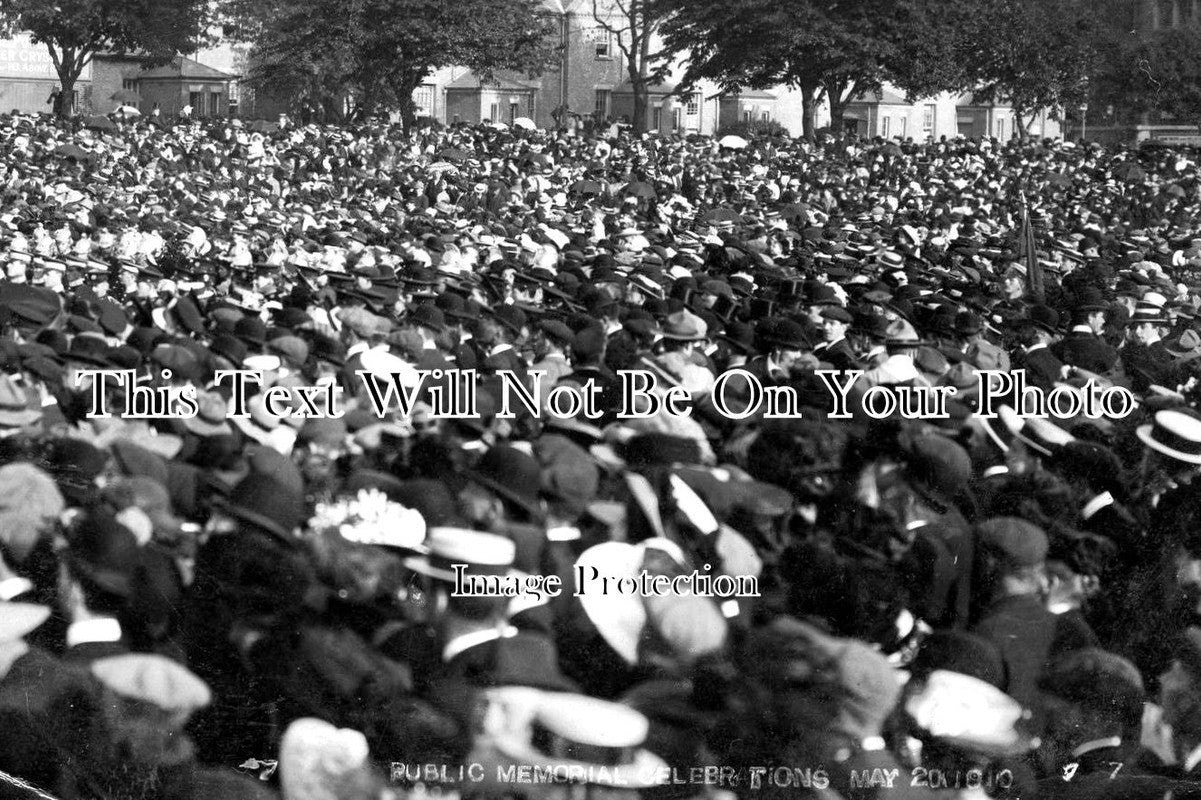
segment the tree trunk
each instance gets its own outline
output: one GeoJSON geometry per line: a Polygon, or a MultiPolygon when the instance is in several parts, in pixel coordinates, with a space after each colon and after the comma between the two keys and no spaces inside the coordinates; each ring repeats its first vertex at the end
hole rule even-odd
{"type": "Polygon", "coordinates": [[[648,102],[649,92],[645,82],[640,79],[632,83],[633,97],[633,114],[631,122],[633,133],[637,135],[647,132],[648,118],[648,102]]]}
{"type": "Polygon", "coordinates": [[[1015,126],[1020,140],[1024,142],[1029,139],[1029,124],[1025,121],[1025,116],[1022,109],[1014,107],[1013,111],[1015,126]]]}
{"type": "Polygon", "coordinates": [[[802,131],[804,138],[814,139],[816,127],[817,93],[817,87],[810,85],[801,85],[802,99],[802,131]]]}

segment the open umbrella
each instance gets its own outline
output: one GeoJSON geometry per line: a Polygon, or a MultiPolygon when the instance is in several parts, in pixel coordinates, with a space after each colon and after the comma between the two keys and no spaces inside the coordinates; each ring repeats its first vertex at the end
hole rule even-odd
{"type": "Polygon", "coordinates": [[[572,184],[569,188],[570,193],[581,194],[600,194],[603,190],[601,184],[595,180],[585,179],[581,179],[572,184]]]}
{"type": "Polygon", "coordinates": [[[77,161],[91,161],[93,156],[78,146],[71,144],[59,146],[55,151],[57,155],[67,159],[73,159],[77,161]]]}
{"type": "Polygon", "coordinates": [[[1139,165],[1129,162],[1120,163],[1113,171],[1114,178],[1132,183],[1143,182],[1146,178],[1146,173],[1139,165]]]}
{"type": "Polygon", "coordinates": [[[653,186],[645,182],[631,182],[624,187],[622,191],[629,196],[645,198],[653,198],[657,196],[657,192],[653,186]]]}
{"type": "Polygon", "coordinates": [[[536,130],[537,126],[532,120],[526,117],[518,117],[512,120],[512,127],[527,130],[536,130]]]}
{"type": "Polygon", "coordinates": [[[278,123],[266,120],[255,120],[248,126],[250,131],[261,133],[271,133],[277,131],[279,127],[278,123]]]}
{"type": "Polygon", "coordinates": [[[889,142],[880,147],[880,152],[885,155],[894,156],[899,156],[903,155],[902,148],[896,142],[889,142]]]}
{"type": "Polygon", "coordinates": [[[1177,184],[1173,184],[1166,187],[1165,193],[1171,196],[1181,198],[1185,197],[1186,195],[1184,188],[1177,184]]]}
{"type": "Polygon", "coordinates": [[[93,115],[85,118],[83,122],[83,126],[94,130],[109,131],[116,131],[117,127],[115,123],[107,117],[98,115],[93,115]]]}
{"type": "Polygon", "coordinates": [[[698,220],[702,222],[732,222],[736,224],[741,224],[744,218],[732,209],[727,207],[720,207],[706,211],[699,215],[698,220]]]}
{"type": "Polygon", "coordinates": [[[459,171],[458,167],[446,161],[439,161],[430,165],[425,169],[432,174],[439,175],[445,172],[448,173],[458,173],[459,171]]]}
{"type": "Polygon", "coordinates": [[[123,104],[137,105],[141,99],[139,94],[135,91],[127,89],[122,89],[115,92],[110,96],[110,100],[123,104]]]}
{"type": "Polygon", "coordinates": [[[719,139],[718,143],[721,148],[739,150],[744,149],[750,144],[747,140],[741,137],[734,135],[727,135],[719,139]]]}
{"type": "Polygon", "coordinates": [[[140,116],[141,112],[138,108],[128,105],[122,105],[117,108],[114,113],[127,116],[140,116]]]}
{"type": "Polygon", "coordinates": [[[808,208],[805,204],[799,203],[791,203],[783,206],[779,209],[781,217],[786,220],[804,218],[808,212],[808,208]]]}
{"type": "Polygon", "coordinates": [[[472,154],[464,150],[456,148],[449,148],[437,153],[437,157],[442,160],[453,162],[460,162],[468,160],[472,158],[472,154]]]}

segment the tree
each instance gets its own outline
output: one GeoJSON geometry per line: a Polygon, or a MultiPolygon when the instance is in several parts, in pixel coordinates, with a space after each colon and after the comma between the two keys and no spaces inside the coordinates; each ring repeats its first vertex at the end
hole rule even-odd
{"type": "Polygon", "coordinates": [[[649,101],[649,88],[664,78],[668,70],[668,65],[662,54],[653,46],[664,16],[665,7],[653,0],[592,0],[592,17],[599,27],[616,44],[624,59],[632,90],[634,107],[631,125],[634,133],[646,132],[649,101]]]}
{"type": "Polygon", "coordinates": [[[65,116],[73,113],[74,86],[84,69],[98,52],[136,53],[146,57],[149,63],[167,63],[178,54],[195,52],[206,40],[209,4],[204,0],[0,0],[0,15],[10,28],[29,32],[34,43],[46,45],[59,78],[60,89],[54,108],[54,113],[65,116]]]}
{"type": "Polygon", "coordinates": [[[974,28],[960,43],[963,61],[976,88],[975,99],[982,102],[1006,102],[1012,107],[1020,133],[1025,136],[1029,117],[1041,109],[1074,107],[1086,98],[1087,77],[1095,70],[1104,33],[1094,0],[993,0],[981,1],[974,28]]]}
{"type": "Polygon", "coordinates": [[[553,54],[554,31],[534,0],[377,0],[237,0],[227,6],[233,36],[253,42],[251,78],[254,82],[323,110],[327,117],[339,117],[349,101],[354,117],[365,118],[386,107],[399,110],[407,127],[415,122],[414,92],[435,68],[453,65],[469,67],[485,81],[492,80],[498,71],[509,69],[537,74],[553,54]]]}
{"type": "Polygon", "coordinates": [[[1101,107],[1114,107],[1117,117],[1114,122],[1145,122],[1154,119],[1173,119],[1194,124],[1201,123],[1201,30],[1191,26],[1160,30],[1140,30],[1132,25],[1113,25],[1103,43],[1096,70],[1090,77],[1088,99],[1091,104],[1101,107]]]}
{"type": "Polygon", "coordinates": [[[817,109],[824,98],[829,102],[833,127],[841,130],[846,104],[866,91],[877,90],[890,78],[913,96],[927,96],[943,89],[957,88],[964,82],[963,72],[956,66],[945,30],[962,0],[739,0],[658,0],[660,12],[667,18],[662,27],[667,54],[690,56],[681,92],[703,79],[715,81],[727,91],[785,84],[801,91],[804,135],[813,136],[817,109]]]}

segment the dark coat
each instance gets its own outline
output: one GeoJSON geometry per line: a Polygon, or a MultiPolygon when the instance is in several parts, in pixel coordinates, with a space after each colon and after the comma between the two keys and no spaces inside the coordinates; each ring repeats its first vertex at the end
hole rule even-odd
{"type": "Polygon", "coordinates": [[[1052,353],[1064,363],[1097,373],[1103,374],[1112,369],[1118,359],[1118,351],[1098,336],[1080,331],[1071,331],[1061,340],[1050,347],[1052,353]]]}
{"type": "Polygon", "coordinates": [[[1061,654],[1084,647],[1097,646],[1096,636],[1078,615],[1057,615],[1046,609],[1038,597],[1031,595],[1012,595],[993,601],[971,631],[995,644],[1003,657],[1007,675],[1006,691],[1024,706],[1035,711],[1037,720],[1041,703],[1038,681],[1044,670],[1061,654]]]}

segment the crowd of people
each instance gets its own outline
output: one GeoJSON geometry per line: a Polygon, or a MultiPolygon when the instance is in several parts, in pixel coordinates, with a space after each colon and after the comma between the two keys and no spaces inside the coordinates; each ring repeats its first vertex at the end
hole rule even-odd
{"type": "Polygon", "coordinates": [[[491,798],[895,797],[1154,798],[1201,796],[1201,491],[1201,415],[1196,411],[1201,360],[1201,183],[1195,150],[1041,141],[723,140],[481,126],[426,128],[245,125],[236,120],[82,122],[13,113],[0,124],[0,797],[345,800],[442,795],[491,798]],[[618,577],[737,576],[744,593],[463,596],[455,576],[572,578],[588,571],[618,577]],[[978,414],[982,384],[1021,370],[1029,387],[1069,398],[1095,387],[1125,389],[1135,401],[1124,415],[1039,413],[1016,392],[994,415],[978,414]],[[858,397],[955,386],[944,415],[869,414],[858,397]],[[596,414],[508,402],[514,386],[596,388],[596,414]],[[848,417],[839,416],[821,370],[856,371],[848,417]],[[458,370],[471,384],[466,413],[437,414],[458,370]],[[755,385],[790,389],[796,413],[774,414],[755,385]],[[622,374],[651,375],[655,388],[627,401],[622,374]],[[682,387],[692,398],[687,415],[660,401],[682,387]]]}

